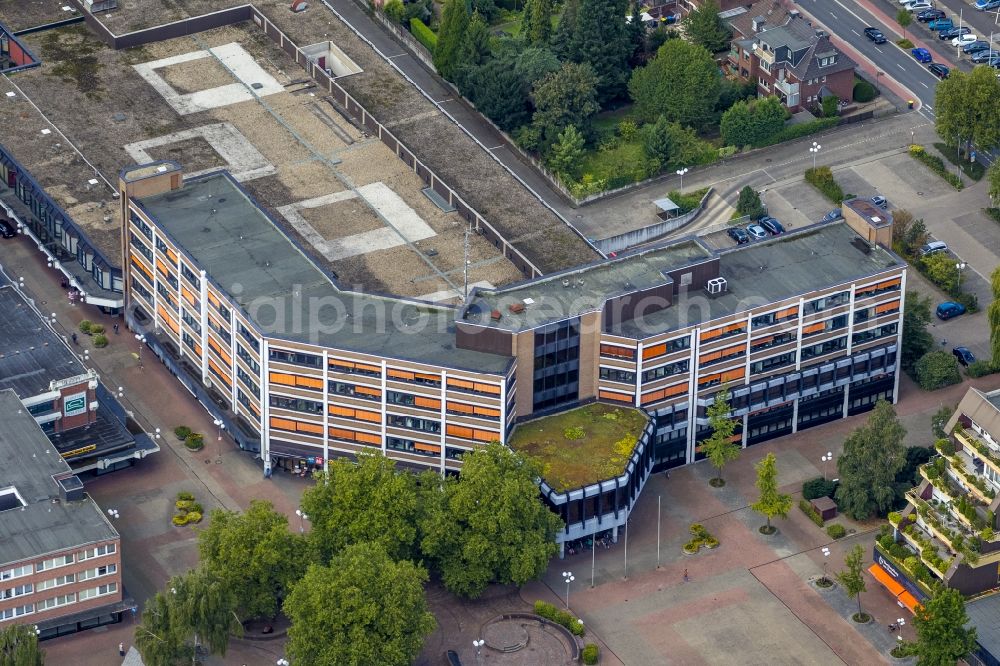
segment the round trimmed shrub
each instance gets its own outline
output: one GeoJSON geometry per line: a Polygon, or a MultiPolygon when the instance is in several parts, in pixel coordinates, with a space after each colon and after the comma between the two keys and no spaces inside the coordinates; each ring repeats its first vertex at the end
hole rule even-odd
{"type": "Polygon", "coordinates": [[[204,440],[203,435],[196,433],[191,433],[185,438],[184,443],[185,447],[192,451],[200,451],[204,446],[204,440]]]}
{"type": "Polygon", "coordinates": [[[89,332],[94,335],[103,334],[105,331],[105,327],[99,324],[95,324],[91,323],[89,332]]]}
{"type": "Polygon", "coordinates": [[[592,666],[598,663],[599,659],[599,647],[595,644],[591,643],[584,646],[581,654],[583,663],[589,666],[592,666]]]}
{"type": "Polygon", "coordinates": [[[177,493],[177,500],[180,501],[184,500],[191,501],[195,500],[194,494],[188,491],[182,491],[177,493]]]}
{"type": "MultiPolygon", "coordinates": [[[[183,441],[193,432],[190,428],[182,425],[175,428],[174,433],[179,440],[183,441]]],[[[194,499],[193,494],[189,499],[194,499]]],[[[178,497],[180,498],[180,493],[178,497]]]]}
{"type": "Polygon", "coordinates": [[[188,514],[178,514],[173,516],[171,521],[174,526],[182,526],[188,523],[188,514]]]}
{"type": "Polygon", "coordinates": [[[872,101],[875,97],[877,92],[874,86],[866,80],[858,80],[855,84],[853,90],[853,98],[855,102],[864,103],[872,101]]]}
{"type": "Polygon", "coordinates": [[[187,525],[188,524],[196,524],[201,522],[203,513],[192,511],[185,515],[187,525]]]}
{"type": "Polygon", "coordinates": [[[90,334],[92,329],[93,323],[88,320],[84,320],[79,323],[78,328],[80,332],[86,334],[90,334]]]}
{"type": "Polygon", "coordinates": [[[175,508],[181,512],[186,513],[192,510],[194,506],[195,502],[192,500],[179,500],[175,502],[175,508]]]}
{"type": "Polygon", "coordinates": [[[105,335],[101,334],[94,335],[93,342],[94,346],[98,348],[102,348],[106,347],[109,343],[108,339],[105,335]]]}
{"type": "Polygon", "coordinates": [[[834,539],[838,539],[843,538],[846,534],[846,529],[843,525],[837,524],[831,524],[826,528],[827,533],[830,537],[834,539]]]}
{"type": "Polygon", "coordinates": [[[700,541],[693,540],[686,543],[683,547],[683,551],[688,554],[694,554],[698,552],[700,548],[700,541]]]}
{"type": "Polygon", "coordinates": [[[708,549],[713,549],[718,547],[720,543],[716,537],[712,536],[709,536],[703,540],[703,545],[708,549]]]}

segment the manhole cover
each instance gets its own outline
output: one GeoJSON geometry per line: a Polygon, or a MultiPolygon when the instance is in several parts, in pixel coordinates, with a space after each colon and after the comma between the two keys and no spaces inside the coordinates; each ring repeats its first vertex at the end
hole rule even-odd
{"type": "Polygon", "coordinates": [[[769,163],[772,162],[772,158],[767,158],[766,157],[765,162],[769,163]]]}
{"type": "Polygon", "coordinates": [[[917,194],[918,196],[922,196],[925,194],[921,191],[918,191],[917,194]]]}

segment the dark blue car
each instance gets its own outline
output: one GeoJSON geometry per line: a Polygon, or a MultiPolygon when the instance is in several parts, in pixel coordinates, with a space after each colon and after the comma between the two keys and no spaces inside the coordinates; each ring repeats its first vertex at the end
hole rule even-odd
{"type": "Polygon", "coordinates": [[[966,308],[962,304],[950,301],[946,301],[938,305],[936,309],[936,316],[942,320],[947,320],[961,315],[966,312],[966,308]]]}
{"type": "Polygon", "coordinates": [[[927,49],[923,48],[915,48],[911,50],[911,54],[918,62],[925,63],[929,63],[933,60],[931,55],[927,49]]]}

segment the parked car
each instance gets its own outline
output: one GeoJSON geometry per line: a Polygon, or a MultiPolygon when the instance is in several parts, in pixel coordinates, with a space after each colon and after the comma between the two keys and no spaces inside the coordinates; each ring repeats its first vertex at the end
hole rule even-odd
{"type": "Polygon", "coordinates": [[[928,22],[946,17],[945,11],[935,8],[931,8],[919,12],[916,17],[919,22],[928,22]]]}
{"type": "MultiPolygon", "coordinates": [[[[990,44],[984,40],[977,40],[962,47],[963,52],[970,55],[982,51],[990,49],[990,44]]],[[[1000,0],[996,1],[1000,2],[1000,0]]]]}
{"type": "Polygon", "coordinates": [[[950,73],[950,69],[946,66],[939,63],[933,63],[928,65],[928,69],[933,75],[942,80],[946,79],[950,73]]]}
{"type": "Polygon", "coordinates": [[[928,63],[932,62],[932,57],[927,49],[918,47],[911,50],[911,55],[919,62],[924,63],[928,63]]]}
{"type": "Polygon", "coordinates": [[[953,28],[954,24],[951,18],[947,18],[942,16],[943,17],[932,20],[928,23],[928,29],[933,31],[944,30],[948,30],[953,28]]]}
{"type": "Polygon", "coordinates": [[[922,257],[929,255],[948,251],[948,247],[946,243],[942,241],[932,241],[920,247],[919,253],[922,257]]]}
{"type": "Polygon", "coordinates": [[[888,205],[886,198],[880,195],[877,195],[870,198],[871,203],[880,208],[887,211],[888,205]]]}
{"type": "Polygon", "coordinates": [[[883,33],[879,29],[872,27],[866,27],[864,31],[865,36],[872,41],[877,44],[881,44],[886,42],[887,40],[883,33]]]}
{"type": "Polygon", "coordinates": [[[453,650],[446,650],[445,656],[448,666],[462,666],[462,662],[458,654],[453,650]]]}
{"type": "Polygon", "coordinates": [[[1000,57],[1000,51],[989,49],[981,51],[972,54],[971,61],[976,64],[982,64],[987,63],[992,59],[1000,57]]]}
{"type": "Polygon", "coordinates": [[[765,228],[758,224],[751,224],[746,227],[746,231],[752,239],[758,240],[763,239],[768,237],[769,235],[765,228]]]}
{"type": "Polygon", "coordinates": [[[759,225],[761,226],[771,234],[776,235],[783,233],[785,230],[782,224],[776,219],[772,217],[766,217],[759,220],[759,225]]]}
{"type": "Polygon", "coordinates": [[[977,0],[975,4],[975,9],[982,11],[988,10],[995,9],[1000,6],[1000,0],[977,0]]]}
{"type": "Polygon", "coordinates": [[[837,220],[842,219],[843,215],[840,209],[833,209],[824,216],[821,221],[824,222],[829,222],[837,220]]]}
{"type": "Polygon", "coordinates": [[[730,238],[731,238],[738,244],[744,244],[750,242],[750,236],[742,227],[730,227],[727,232],[730,238]]]}
{"type": "Polygon", "coordinates": [[[952,353],[961,365],[967,366],[976,361],[974,354],[966,347],[961,346],[953,348],[952,353]]]}
{"type": "Polygon", "coordinates": [[[936,309],[936,316],[942,320],[948,320],[966,313],[966,308],[962,304],[950,301],[946,301],[938,305],[936,309]]]}
{"type": "Polygon", "coordinates": [[[10,220],[4,219],[0,219],[0,238],[8,239],[16,237],[16,232],[15,225],[10,220]]]}
{"type": "Polygon", "coordinates": [[[950,44],[954,47],[960,47],[979,41],[975,34],[970,33],[966,33],[968,34],[961,35],[952,39],[950,44]]]}
{"type": "Polygon", "coordinates": [[[971,34],[971,29],[965,26],[960,27],[954,27],[950,29],[939,31],[938,38],[942,40],[948,40],[953,39],[962,35],[971,34]]]}
{"type": "Polygon", "coordinates": [[[908,11],[913,12],[917,11],[921,11],[932,7],[930,0],[911,0],[903,7],[908,11]]]}

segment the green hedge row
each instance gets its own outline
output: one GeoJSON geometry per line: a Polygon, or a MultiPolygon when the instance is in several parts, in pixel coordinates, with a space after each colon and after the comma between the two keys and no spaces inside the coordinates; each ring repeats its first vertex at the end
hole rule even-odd
{"type": "Polygon", "coordinates": [[[961,178],[957,175],[948,171],[945,166],[944,162],[940,157],[928,153],[923,146],[917,145],[910,146],[909,154],[940,176],[956,189],[960,191],[964,188],[961,178]]]}
{"type": "Polygon", "coordinates": [[[799,508],[818,526],[822,528],[824,525],[824,520],[818,511],[813,507],[809,501],[802,499],[799,503],[799,508]]]}
{"type": "Polygon", "coordinates": [[[845,197],[843,190],[834,178],[832,173],[829,167],[824,166],[806,169],[804,176],[806,181],[815,187],[829,200],[836,205],[840,205],[845,197]]]}
{"type": "Polygon", "coordinates": [[[415,17],[410,19],[410,30],[414,37],[433,54],[437,45],[437,35],[425,24],[418,18],[415,17]]]}
{"type": "Polygon", "coordinates": [[[823,118],[805,123],[797,124],[788,126],[764,140],[758,143],[753,147],[765,147],[807,136],[833,127],[838,124],[838,118],[833,117],[831,118],[823,118]]]}
{"type": "Polygon", "coordinates": [[[585,632],[584,626],[573,614],[568,611],[556,608],[554,605],[539,600],[534,603],[534,610],[536,614],[560,625],[564,627],[577,636],[583,636],[585,632]]]}

